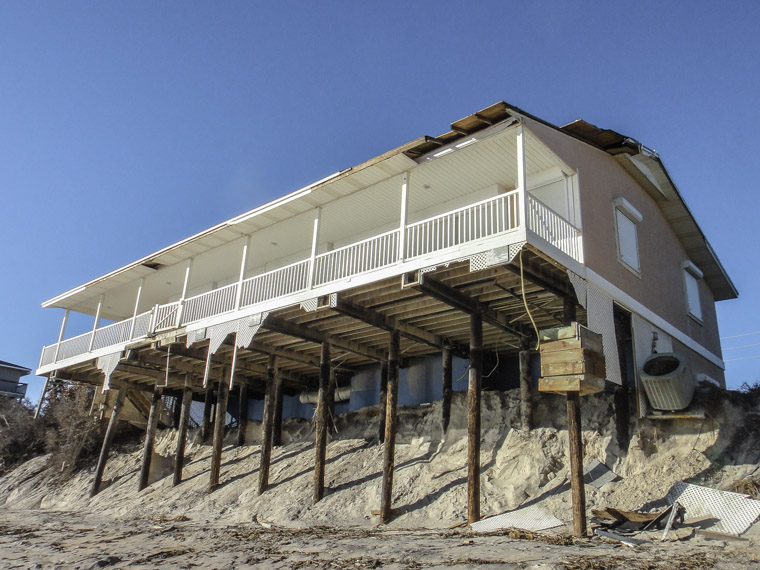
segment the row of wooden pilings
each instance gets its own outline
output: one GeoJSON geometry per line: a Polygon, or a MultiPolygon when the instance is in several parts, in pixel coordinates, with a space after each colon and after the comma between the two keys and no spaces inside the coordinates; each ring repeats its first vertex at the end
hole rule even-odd
{"type": "MultiPolygon", "coordinates": [[[[468,388],[467,517],[470,524],[480,519],[480,452],[481,430],[481,391],[483,366],[482,317],[478,312],[470,315],[470,357],[468,388]]],[[[384,524],[391,520],[400,359],[400,335],[395,331],[390,333],[387,361],[381,362],[380,415],[379,440],[384,443],[383,467],[379,520],[384,524]]],[[[335,374],[331,369],[330,344],[323,342],[321,348],[318,397],[315,418],[315,464],[313,490],[313,501],[318,503],[324,496],[327,433],[333,420],[334,406],[335,374]]],[[[273,445],[280,445],[282,416],[282,384],[278,375],[275,356],[270,356],[267,371],[266,391],[262,428],[258,494],[262,493],[269,487],[269,469],[273,445]]],[[[582,536],[586,531],[580,422],[580,400],[577,394],[567,393],[567,401],[571,479],[575,533],[582,536]]],[[[225,367],[219,377],[212,445],[212,455],[208,491],[212,492],[219,487],[223,444],[230,381],[229,368],[225,367]]],[[[530,365],[530,345],[527,339],[522,340],[519,355],[521,406],[521,427],[525,432],[533,428],[530,365]]],[[[139,478],[139,491],[148,486],[151,460],[163,388],[156,386],[153,391],[139,478]]],[[[178,486],[181,482],[192,392],[192,376],[187,373],[182,394],[173,483],[178,486]]],[[[91,491],[91,497],[99,492],[108,454],[125,396],[125,387],[118,391],[104,440],[91,491]]],[[[448,428],[452,395],[452,349],[446,345],[442,351],[442,377],[443,393],[441,422],[444,434],[448,428]]],[[[245,443],[248,406],[248,386],[241,383],[237,445],[245,443]]],[[[208,433],[213,393],[209,388],[206,392],[201,438],[208,433]]]]}

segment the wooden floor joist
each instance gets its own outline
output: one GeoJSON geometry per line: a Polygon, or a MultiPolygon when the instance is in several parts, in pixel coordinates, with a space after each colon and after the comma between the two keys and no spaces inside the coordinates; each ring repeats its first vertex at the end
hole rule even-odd
{"type": "Polygon", "coordinates": [[[173,485],[176,486],[182,481],[182,477],[184,462],[184,458],[190,414],[190,409],[192,402],[192,391],[193,375],[187,372],[181,400],[181,408],[178,429],[173,480],[173,485]]]}
{"type": "Polygon", "coordinates": [[[395,331],[390,333],[390,338],[388,354],[388,371],[384,446],[383,475],[381,494],[380,519],[381,524],[387,524],[392,518],[392,498],[395,452],[395,444],[397,425],[397,415],[400,345],[399,333],[395,331]]]}
{"type": "Polygon", "coordinates": [[[90,492],[90,497],[94,497],[100,490],[102,479],[113,439],[125,398],[126,388],[123,387],[118,389],[108,426],[104,437],[96,470],[90,492]]]}
{"type": "Polygon", "coordinates": [[[317,503],[323,498],[324,492],[325,465],[326,459],[327,421],[327,392],[329,387],[330,369],[330,345],[326,342],[322,342],[321,357],[318,398],[316,413],[315,444],[316,452],[314,480],[313,502],[317,503]]]}
{"type": "Polygon", "coordinates": [[[148,486],[155,436],[159,415],[158,407],[161,401],[163,390],[159,385],[154,386],[147,426],[140,471],[138,491],[141,491],[148,486]]]}

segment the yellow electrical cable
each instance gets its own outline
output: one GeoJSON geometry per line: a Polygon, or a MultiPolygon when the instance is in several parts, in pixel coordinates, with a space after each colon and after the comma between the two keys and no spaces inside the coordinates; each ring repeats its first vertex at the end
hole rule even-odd
{"type": "Polygon", "coordinates": [[[536,333],[537,342],[536,345],[535,350],[538,350],[540,347],[540,338],[538,330],[527,303],[525,291],[524,279],[523,272],[522,249],[521,249],[519,254],[520,268],[520,273],[522,296],[524,306],[532,324],[536,333]]]}

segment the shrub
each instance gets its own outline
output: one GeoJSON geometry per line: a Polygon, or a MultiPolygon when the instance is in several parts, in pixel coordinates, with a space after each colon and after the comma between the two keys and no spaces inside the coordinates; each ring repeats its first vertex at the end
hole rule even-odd
{"type": "Polygon", "coordinates": [[[0,475],[16,465],[45,451],[45,426],[43,422],[33,420],[34,410],[29,400],[20,401],[14,398],[0,397],[0,475]]]}
{"type": "Polygon", "coordinates": [[[65,477],[69,476],[89,462],[91,458],[98,454],[102,438],[103,429],[100,422],[89,413],[94,393],[93,388],[84,385],[60,383],[52,387],[43,416],[46,427],[46,447],[50,455],[49,465],[51,469],[58,471],[65,477]]]}

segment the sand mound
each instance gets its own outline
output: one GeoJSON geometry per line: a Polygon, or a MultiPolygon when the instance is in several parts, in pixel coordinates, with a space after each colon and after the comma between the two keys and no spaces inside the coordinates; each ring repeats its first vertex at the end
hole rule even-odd
{"type": "MultiPolygon", "coordinates": [[[[374,526],[379,521],[370,512],[379,506],[383,446],[377,442],[377,410],[369,409],[338,417],[337,430],[328,445],[325,498],[314,506],[311,501],[314,458],[312,425],[308,421],[290,420],[285,423],[284,446],[273,449],[269,490],[259,497],[256,493],[260,452],[257,443],[233,448],[234,433],[224,448],[220,489],[207,494],[211,448],[189,439],[183,484],[173,488],[171,474],[176,431],[168,430],[158,433],[150,486],[137,493],[141,449],[115,447],[105,472],[106,485],[96,498],[88,498],[94,467],[60,484],[45,467],[46,457],[37,457],[0,478],[0,503],[12,509],[44,509],[92,512],[112,516],[167,518],[183,515],[196,522],[250,522],[258,520],[295,528],[319,525],[348,526],[374,526]]],[[[616,439],[612,397],[605,394],[583,398],[583,435],[586,464],[595,459],[609,466],[621,478],[598,489],[586,485],[588,509],[611,506],[627,510],[657,508],[674,482],[684,480],[730,491],[732,484],[757,472],[760,451],[750,442],[760,429],[758,405],[738,394],[701,394],[704,402],[715,402],[704,420],[655,421],[643,420],[634,426],[628,450],[621,450],[616,439]]],[[[529,433],[519,431],[518,392],[484,392],[481,448],[483,517],[536,502],[564,521],[572,520],[566,463],[567,436],[563,398],[544,394],[538,399],[536,428],[529,433]]],[[[400,411],[394,483],[394,508],[403,511],[390,525],[405,528],[443,528],[458,523],[466,512],[466,394],[455,394],[449,432],[444,438],[440,427],[440,403],[400,411]]]]}

